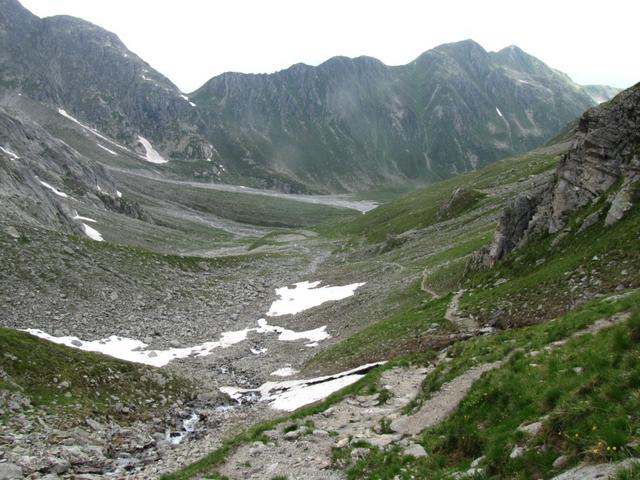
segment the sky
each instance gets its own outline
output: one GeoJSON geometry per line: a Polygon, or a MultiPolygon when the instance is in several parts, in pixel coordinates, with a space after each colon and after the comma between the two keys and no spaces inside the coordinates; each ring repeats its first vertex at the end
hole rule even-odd
{"type": "Polygon", "coordinates": [[[640,82],[640,63],[638,29],[640,2],[633,0],[609,0],[605,2],[589,0],[530,0],[526,1],[480,0],[320,0],[55,0],[21,0],[22,4],[40,17],[61,14],[77,16],[116,33],[130,49],[171,80],[184,92],[194,91],[211,77],[227,71],[251,73],[270,73],[300,62],[315,66],[335,55],[376,57],[391,66],[409,63],[423,52],[440,44],[472,38],[488,50],[497,50],[514,44],[583,84],[606,84],[623,88],[640,82]]]}

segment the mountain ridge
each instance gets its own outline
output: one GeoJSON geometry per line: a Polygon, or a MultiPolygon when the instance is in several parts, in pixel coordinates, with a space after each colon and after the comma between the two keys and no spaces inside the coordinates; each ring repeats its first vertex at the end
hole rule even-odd
{"type": "Polygon", "coordinates": [[[389,66],[372,57],[333,57],[317,66],[298,64],[272,74],[246,74],[231,71],[212,78],[187,97],[172,82],[131,51],[114,34],[83,20],[68,16],[37,18],[15,0],[3,0],[0,18],[0,88],[7,94],[21,93],[69,113],[145,156],[145,148],[139,137],[147,138],[169,163],[163,168],[168,175],[276,189],[288,192],[310,191],[324,193],[407,187],[429,183],[538,146],[598,100],[614,92],[608,87],[595,86],[588,92],[562,74],[514,46],[490,53],[472,40],[443,44],[423,53],[407,65],[389,66]]]}

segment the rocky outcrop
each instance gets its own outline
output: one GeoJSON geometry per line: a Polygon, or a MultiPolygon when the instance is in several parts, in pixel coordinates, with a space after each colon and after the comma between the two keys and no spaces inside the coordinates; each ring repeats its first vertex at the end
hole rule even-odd
{"type": "MultiPolygon", "coordinates": [[[[568,219],[571,214],[606,196],[605,201],[606,216],[604,222],[607,227],[622,219],[638,199],[640,175],[640,83],[620,94],[611,101],[584,113],[580,119],[570,149],[563,157],[551,183],[537,195],[518,198],[503,211],[491,248],[473,259],[476,266],[490,266],[537,233],[557,233],[566,228],[568,219]]],[[[580,230],[584,230],[598,222],[602,214],[600,210],[585,218],[580,230]]]]}

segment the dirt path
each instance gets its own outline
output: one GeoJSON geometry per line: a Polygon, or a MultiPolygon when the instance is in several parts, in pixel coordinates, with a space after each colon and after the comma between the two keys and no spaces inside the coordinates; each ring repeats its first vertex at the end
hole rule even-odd
{"type": "Polygon", "coordinates": [[[256,442],[240,447],[219,472],[233,479],[263,479],[281,475],[286,476],[289,480],[300,479],[320,480],[345,478],[341,471],[330,468],[331,448],[337,446],[346,446],[350,440],[361,440],[380,447],[402,440],[400,434],[379,433],[380,419],[399,417],[401,411],[417,394],[423,379],[432,369],[410,367],[391,369],[383,373],[380,384],[394,395],[384,404],[380,404],[378,395],[348,398],[338,403],[324,412],[307,418],[309,426],[301,426],[296,430],[284,432],[290,424],[286,424],[265,434],[271,441],[266,444],[256,442]]]}
{"type": "Polygon", "coordinates": [[[446,319],[457,326],[462,330],[477,330],[479,326],[475,320],[471,317],[464,316],[460,310],[459,303],[462,296],[466,290],[460,290],[455,293],[445,313],[445,319],[446,319]]]}
{"type": "Polygon", "coordinates": [[[491,363],[483,364],[473,368],[451,381],[445,384],[435,395],[425,402],[417,413],[409,416],[402,416],[393,422],[390,427],[393,431],[403,435],[416,435],[426,429],[434,426],[445,420],[457,407],[467,394],[475,382],[485,373],[500,367],[503,363],[503,360],[491,363]]]}

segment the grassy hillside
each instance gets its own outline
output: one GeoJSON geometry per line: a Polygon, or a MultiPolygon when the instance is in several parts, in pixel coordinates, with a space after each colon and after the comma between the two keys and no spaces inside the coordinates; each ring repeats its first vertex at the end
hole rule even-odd
{"type": "MultiPolygon", "coordinates": [[[[637,368],[637,358],[640,353],[640,295],[635,291],[620,298],[598,301],[553,322],[458,343],[448,351],[450,362],[441,366],[425,379],[416,407],[444,384],[475,365],[511,357],[502,367],[484,376],[473,388],[450,418],[438,426],[423,433],[418,440],[431,455],[420,459],[404,455],[398,447],[382,451],[369,445],[366,457],[347,466],[347,477],[351,479],[368,478],[386,479],[399,478],[447,479],[453,471],[466,471],[474,459],[484,457],[479,463],[484,472],[470,478],[549,478],[559,470],[552,463],[561,455],[567,456],[563,469],[580,462],[602,463],[638,455],[637,445],[640,418],[637,414],[640,403],[635,392],[640,384],[640,372],[637,368]],[[625,311],[627,320],[598,334],[572,337],[573,333],[600,319],[619,315],[625,311]],[[517,427],[540,421],[541,425],[534,435],[529,435],[517,427]],[[515,459],[509,457],[517,446],[523,447],[523,454],[515,459]],[[544,350],[551,344],[569,339],[555,348],[544,350]]],[[[352,458],[343,454],[339,458],[352,458]]]]}
{"type": "Polygon", "coordinates": [[[23,399],[27,398],[32,406],[38,408],[44,407],[63,415],[68,427],[83,421],[87,417],[112,418],[126,423],[156,415],[161,410],[178,400],[186,401],[194,395],[194,384],[167,369],[157,369],[115,359],[109,356],[82,351],[55,344],[12,329],[0,328],[0,370],[4,373],[0,380],[0,391],[6,391],[5,401],[15,392],[23,399]],[[125,414],[114,409],[117,403],[127,406],[130,411],[125,414]]]}

